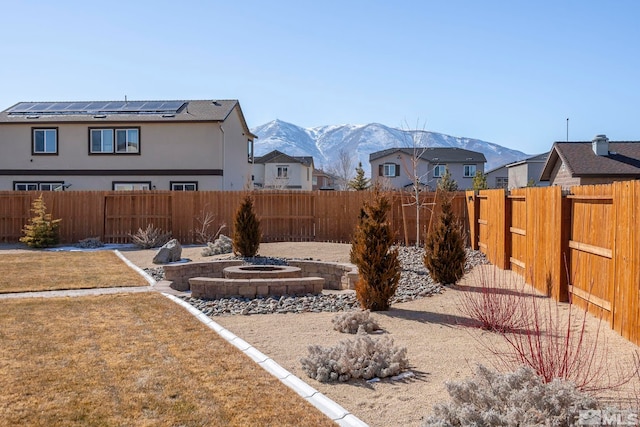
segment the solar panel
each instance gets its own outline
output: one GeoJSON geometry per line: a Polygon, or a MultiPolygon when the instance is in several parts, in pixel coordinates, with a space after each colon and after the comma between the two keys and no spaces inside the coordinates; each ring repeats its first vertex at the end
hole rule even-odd
{"type": "Polygon", "coordinates": [[[98,102],[52,102],[48,103],[26,102],[20,103],[6,111],[10,114],[75,114],[118,113],[176,113],[183,105],[185,101],[102,101],[98,102]]]}

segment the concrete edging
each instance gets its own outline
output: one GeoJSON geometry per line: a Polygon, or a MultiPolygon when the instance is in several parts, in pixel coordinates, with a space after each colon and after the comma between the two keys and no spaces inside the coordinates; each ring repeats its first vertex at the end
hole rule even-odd
{"type": "Polygon", "coordinates": [[[285,369],[272,359],[267,356],[248,343],[214,321],[208,316],[185,301],[170,294],[161,293],[166,297],[185,308],[199,320],[241,351],[260,366],[310,403],[339,425],[345,427],[367,427],[368,425],[356,417],[344,408],[315,389],[285,369]]]}
{"type": "Polygon", "coordinates": [[[153,286],[157,283],[156,282],[151,276],[142,269],[134,264],[122,254],[119,250],[115,249],[112,251],[131,268],[135,271],[137,272],[144,277],[146,281],[151,285],[149,286],[153,286]]]}

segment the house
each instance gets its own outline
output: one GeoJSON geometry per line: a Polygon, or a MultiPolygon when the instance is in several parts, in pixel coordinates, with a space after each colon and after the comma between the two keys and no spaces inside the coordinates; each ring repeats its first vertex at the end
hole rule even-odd
{"type": "Polygon", "coordinates": [[[487,187],[490,189],[508,189],[508,172],[507,165],[503,165],[485,172],[485,175],[487,183],[487,187]]]}
{"type": "Polygon", "coordinates": [[[107,102],[20,102],[0,113],[0,190],[58,190],[69,188],[76,190],[241,190],[249,184],[252,168],[254,135],[250,132],[237,100],[145,101],[125,101],[107,102]]]}
{"type": "Polygon", "coordinates": [[[312,177],[314,168],[313,157],[309,156],[290,156],[277,150],[271,152],[260,157],[255,157],[253,167],[253,177],[254,187],[258,188],[273,189],[291,189],[312,191],[312,177]]]}
{"type": "Polygon", "coordinates": [[[415,176],[421,186],[434,190],[438,181],[448,169],[451,176],[458,184],[458,188],[462,190],[472,188],[472,181],[477,171],[484,173],[485,157],[483,153],[457,148],[446,148],[417,147],[413,148],[392,148],[376,152],[370,154],[369,159],[371,166],[372,183],[380,183],[388,188],[403,189],[413,185],[415,176]]]}
{"type": "Polygon", "coordinates": [[[321,169],[314,169],[312,177],[312,190],[335,190],[336,188],[337,177],[321,169]]]}
{"type": "Polygon", "coordinates": [[[548,186],[549,182],[540,182],[540,175],[550,153],[545,153],[534,156],[506,165],[508,172],[508,189],[536,186],[548,186]]]}
{"type": "Polygon", "coordinates": [[[617,181],[640,179],[640,141],[611,141],[604,135],[598,135],[590,142],[555,142],[542,171],[540,181],[548,181],[550,185],[559,186],[568,190],[571,186],[582,185],[605,184],[617,181]]]}

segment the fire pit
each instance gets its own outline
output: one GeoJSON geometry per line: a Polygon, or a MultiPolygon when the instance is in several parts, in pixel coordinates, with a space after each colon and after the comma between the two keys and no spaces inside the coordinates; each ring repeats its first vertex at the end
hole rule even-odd
{"type": "Polygon", "coordinates": [[[302,277],[302,270],[298,267],[275,265],[245,265],[243,266],[237,266],[227,267],[223,269],[223,274],[226,279],[268,279],[291,278],[298,278],[302,277]]]}

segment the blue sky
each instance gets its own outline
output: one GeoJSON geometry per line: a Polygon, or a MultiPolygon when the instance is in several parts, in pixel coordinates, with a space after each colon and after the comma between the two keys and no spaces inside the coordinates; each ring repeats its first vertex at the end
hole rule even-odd
{"type": "Polygon", "coordinates": [[[640,1],[461,1],[379,1],[375,0],[271,1],[112,1],[106,2],[2,0],[0,23],[0,110],[22,101],[117,100],[204,99],[239,99],[250,128],[277,118],[305,127],[333,124],[362,124],[376,122],[392,127],[415,128],[490,141],[531,154],[547,151],[555,140],[565,140],[569,117],[569,140],[591,140],[594,135],[604,133],[612,140],[640,140],[638,106],[640,99],[640,1]]]}

